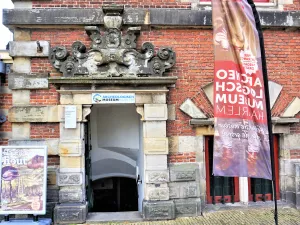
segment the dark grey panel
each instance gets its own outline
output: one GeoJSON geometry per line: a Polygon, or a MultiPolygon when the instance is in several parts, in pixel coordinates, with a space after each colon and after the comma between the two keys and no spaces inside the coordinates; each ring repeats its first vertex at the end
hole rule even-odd
{"type": "MultiPolygon", "coordinates": [[[[53,8],[49,9],[3,9],[3,25],[60,25],[99,25],[103,24],[103,14],[102,9],[60,9],[53,8]]],[[[212,23],[211,10],[192,10],[170,9],[125,9],[123,18],[124,24],[131,25],[146,25],[169,26],[206,26],[211,27],[212,23]]],[[[300,27],[300,11],[261,11],[260,16],[262,26],[267,27],[300,27]]]]}

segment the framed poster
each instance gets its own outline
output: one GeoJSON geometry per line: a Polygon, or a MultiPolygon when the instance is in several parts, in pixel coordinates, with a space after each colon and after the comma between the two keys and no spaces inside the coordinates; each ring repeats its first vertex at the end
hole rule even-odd
{"type": "Polygon", "coordinates": [[[10,215],[11,214],[25,214],[42,215],[46,213],[46,196],[47,174],[47,146],[2,146],[0,149],[0,157],[1,165],[0,170],[1,178],[0,187],[1,191],[0,200],[0,214],[10,215]]]}

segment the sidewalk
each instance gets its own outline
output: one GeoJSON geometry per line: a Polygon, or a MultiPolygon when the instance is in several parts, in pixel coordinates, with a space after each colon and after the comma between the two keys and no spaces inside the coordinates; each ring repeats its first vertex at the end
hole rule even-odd
{"type": "MultiPolygon", "coordinates": [[[[259,206],[241,207],[224,207],[212,206],[210,209],[206,209],[202,216],[198,217],[193,217],[177,218],[176,220],[164,221],[154,221],[132,222],[99,223],[99,224],[112,225],[118,225],[122,224],[131,225],[199,225],[253,225],[274,225],[274,207],[270,206],[266,207],[259,206]]],[[[300,211],[290,207],[286,206],[279,206],[278,209],[279,225],[295,225],[300,224],[300,211]]]]}

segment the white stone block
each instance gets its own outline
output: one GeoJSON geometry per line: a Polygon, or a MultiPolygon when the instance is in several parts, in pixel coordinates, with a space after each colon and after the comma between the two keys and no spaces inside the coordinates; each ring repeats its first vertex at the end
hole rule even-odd
{"type": "Polygon", "coordinates": [[[157,121],[163,120],[167,120],[168,116],[167,104],[145,104],[144,107],[144,115],[145,120],[159,120],[157,121]]]}
{"type": "Polygon", "coordinates": [[[167,155],[146,155],[145,158],[145,169],[148,170],[167,170],[167,155]]]}
{"type": "Polygon", "coordinates": [[[298,97],[297,97],[293,99],[285,110],[282,116],[283,117],[294,117],[298,112],[299,114],[300,108],[300,98],[298,97]]]}
{"type": "Polygon", "coordinates": [[[150,138],[159,137],[166,137],[166,121],[145,121],[143,124],[144,137],[150,138]]]}
{"type": "Polygon", "coordinates": [[[71,94],[61,94],[60,97],[60,104],[65,105],[74,104],[73,97],[73,95],[71,94]]]}
{"type": "Polygon", "coordinates": [[[136,94],[135,99],[135,103],[138,104],[150,104],[154,102],[152,102],[152,98],[151,94],[136,94]]]}
{"type": "Polygon", "coordinates": [[[29,139],[30,137],[30,123],[12,123],[12,139],[29,139]]]}
{"type": "Polygon", "coordinates": [[[181,110],[192,118],[199,119],[207,118],[203,112],[191,101],[192,100],[188,98],[180,107],[181,110]]]}
{"type": "Polygon", "coordinates": [[[152,183],[156,184],[163,183],[168,183],[169,181],[169,170],[157,171],[148,171],[148,169],[145,173],[145,179],[146,183],[152,183]]]}
{"type": "Polygon", "coordinates": [[[59,144],[59,155],[64,156],[78,156],[82,155],[82,153],[84,149],[84,144],[82,140],[78,139],[76,140],[61,140],[59,144]]]}
{"type": "Polygon", "coordinates": [[[10,56],[15,57],[48,57],[49,53],[49,48],[50,46],[48,41],[39,41],[39,45],[37,41],[12,41],[10,42],[9,43],[9,50],[10,56]],[[38,51],[38,46],[40,45],[41,49],[41,51],[38,51]]]}
{"type": "Polygon", "coordinates": [[[30,73],[31,71],[31,62],[30,58],[19,57],[15,57],[14,60],[13,64],[11,68],[12,71],[18,73],[30,73]]]}
{"type": "Polygon", "coordinates": [[[92,104],[92,94],[74,94],[73,97],[73,103],[76,104],[80,105],[85,104],[92,104]]]}
{"type": "Polygon", "coordinates": [[[164,93],[160,93],[162,94],[152,94],[152,103],[157,104],[165,104],[166,102],[166,94],[164,93]]]}
{"type": "Polygon", "coordinates": [[[30,106],[26,105],[28,106],[15,106],[9,109],[9,121],[12,122],[59,122],[58,117],[58,106],[30,106]]]}
{"type": "Polygon", "coordinates": [[[12,101],[13,105],[26,105],[30,104],[30,90],[15,90],[13,91],[12,92],[12,101]]]}
{"type": "Polygon", "coordinates": [[[174,104],[169,104],[167,105],[168,111],[168,120],[176,120],[176,105],[174,104]]]}
{"type": "Polygon", "coordinates": [[[77,123],[77,125],[75,129],[68,129],[64,127],[64,123],[60,123],[60,134],[61,140],[70,140],[79,139],[81,138],[81,134],[80,123],[77,123]]]}
{"type": "Polygon", "coordinates": [[[268,81],[269,88],[270,104],[270,108],[272,109],[281,91],[283,87],[283,86],[272,81],[268,81]]]}
{"type": "Polygon", "coordinates": [[[163,184],[146,184],[145,193],[145,200],[151,200],[156,201],[165,200],[169,200],[169,188],[166,183],[163,184]]]}
{"type": "Polygon", "coordinates": [[[145,154],[168,154],[168,138],[144,138],[144,150],[145,154]]]}
{"type": "Polygon", "coordinates": [[[178,136],[178,152],[194,152],[203,151],[204,143],[203,144],[204,139],[203,136],[178,136]]]}
{"type": "Polygon", "coordinates": [[[300,134],[284,134],[281,138],[280,145],[280,149],[285,150],[298,150],[300,145],[300,134]]]}
{"type": "MultiPolygon", "coordinates": [[[[65,121],[65,107],[67,106],[63,105],[59,105],[58,108],[58,118],[60,122],[65,121]]],[[[82,121],[82,105],[75,105],[76,107],[76,120],[78,121],[82,121]]]]}

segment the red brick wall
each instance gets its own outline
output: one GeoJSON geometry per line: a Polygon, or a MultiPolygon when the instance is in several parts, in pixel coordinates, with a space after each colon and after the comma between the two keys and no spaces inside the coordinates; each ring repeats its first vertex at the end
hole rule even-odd
{"type": "MultiPolygon", "coordinates": [[[[117,0],[113,1],[101,0],[54,0],[52,1],[33,1],[33,8],[99,8],[105,5],[115,4],[119,5],[123,5],[127,8],[172,8],[187,9],[191,9],[191,2],[195,1],[172,0],[117,0]]],[[[294,4],[285,5],[284,10],[300,10],[300,4],[298,0],[294,0],[294,4]]],[[[257,2],[262,2],[261,0],[257,0],[257,2]]],[[[209,0],[204,1],[209,2],[209,0]]]]}
{"type": "Polygon", "coordinates": [[[298,0],[293,0],[293,4],[287,5],[284,6],[284,10],[287,11],[300,10],[300,1],[298,0]]]}
{"type": "Polygon", "coordinates": [[[291,150],[290,153],[290,159],[300,159],[300,150],[291,150]]]}
{"type": "Polygon", "coordinates": [[[170,153],[168,156],[168,161],[169,163],[173,163],[190,162],[196,162],[196,153],[194,152],[189,152],[185,153],[170,153]]]}
{"type": "Polygon", "coordinates": [[[48,166],[56,166],[60,165],[60,157],[55,155],[51,155],[49,156],[48,157],[48,166]]]}
{"type": "MultiPolygon", "coordinates": [[[[4,109],[8,110],[12,105],[12,94],[4,93],[0,93],[0,109],[4,109]]],[[[10,122],[8,122],[8,117],[5,119],[7,119],[5,123],[0,123],[0,132],[10,132],[12,131],[12,127],[10,122]]],[[[0,134],[0,146],[7,145],[8,145],[8,139],[3,138],[2,134],[0,134]]],[[[8,79],[7,75],[5,78],[5,82],[1,83],[1,88],[7,87],[8,85],[8,79]]]]}
{"type": "Polygon", "coordinates": [[[170,0],[166,1],[162,0],[117,0],[113,1],[101,0],[55,0],[51,1],[33,1],[33,8],[47,8],[51,7],[68,8],[99,8],[105,5],[115,4],[120,5],[125,5],[125,7],[130,8],[128,7],[139,8],[191,8],[191,3],[189,2],[182,2],[179,0],[170,0]]]}
{"type": "MultiPolygon", "coordinates": [[[[170,89],[168,97],[168,104],[176,104],[176,121],[168,121],[167,132],[168,136],[187,135],[195,135],[195,131],[189,124],[190,117],[181,112],[179,107],[187,98],[191,98],[204,112],[209,117],[213,117],[213,108],[204,94],[201,88],[213,81],[213,53],[212,30],[186,29],[169,29],[159,30],[152,29],[149,31],[143,31],[138,39],[138,50],[144,41],[150,41],[158,48],[164,46],[171,46],[176,53],[176,64],[166,75],[178,76],[178,80],[175,87],[170,89]]],[[[300,75],[300,50],[300,31],[265,30],[264,33],[269,79],[284,86],[280,96],[273,109],[273,116],[279,116],[293,99],[295,97],[299,96],[299,92],[298,88],[300,84],[299,73],[300,75]]],[[[32,31],[32,40],[46,40],[50,41],[52,47],[59,45],[63,45],[69,48],[73,42],[79,40],[86,44],[88,49],[90,46],[90,40],[83,30],[75,29],[67,30],[54,30],[46,31],[36,30],[32,31]]],[[[57,104],[58,96],[54,95],[53,88],[48,91],[32,91],[31,104],[39,104],[39,95],[44,95],[46,100],[40,104],[48,104],[47,101],[51,104],[57,104]]],[[[48,59],[39,59],[40,65],[36,60],[32,60],[32,66],[38,71],[57,73],[48,62],[48,59]]]]}
{"type": "Polygon", "coordinates": [[[52,85],[50,85],[50,89],[40,90],[31,90],[30,95],[30,104],[33,105],[55,105],[59,104],[59,95],[54,86],[52,85]]]}
{"type": "Polygon", "coordinates": [[[30,138],[33,139],[37,139],[54,138],[59,138],[60,136],[59,123],[31,123],[30,130],[30,138]]]}

